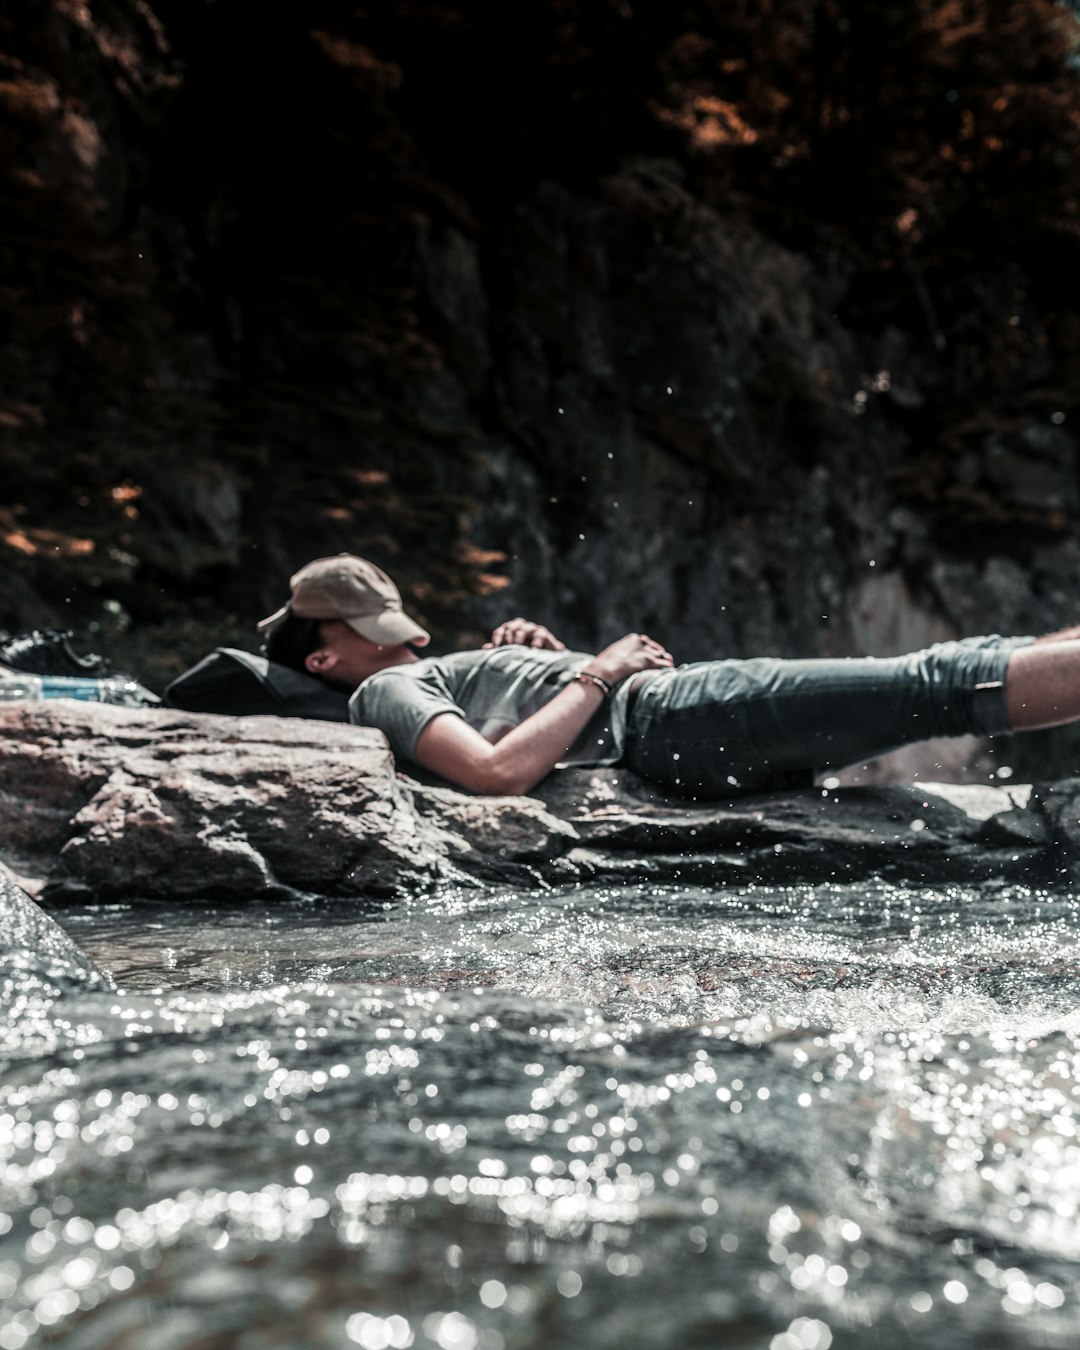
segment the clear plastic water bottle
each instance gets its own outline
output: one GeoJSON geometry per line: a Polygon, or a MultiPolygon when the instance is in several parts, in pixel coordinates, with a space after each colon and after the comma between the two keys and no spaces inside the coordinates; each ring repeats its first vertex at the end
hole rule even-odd
{"type": "Polygon", "coordinates": [[[20,674],[13,672],[0,678],[0,702],[35,700],[42,698],[42,677],[29,674],[20,674]]]}
{"type": "Polygon", "coordinates": [[[21,701],[66,698],[80,701],[139,707],[158,701],[136,681],[122,676],[100,677],[75,677],[25,674],[12,671],[0,677],[0,702],[21,701]]]}

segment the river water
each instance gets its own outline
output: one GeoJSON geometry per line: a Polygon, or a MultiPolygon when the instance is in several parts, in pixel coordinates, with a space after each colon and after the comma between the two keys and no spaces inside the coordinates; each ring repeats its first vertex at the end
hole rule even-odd
{"type": "Polygon", "coordinates": [[[25,1006],[0,1034],[0,1350],[40,1344],[77,1350],[439,1347],[443,1350],[729,1347],[805,1350],[833,1347],[1075,1347],[1080,1341],[1080,1014],[1077,1010],[1078,900],[1008,884],[971,889],[871,885],[707,889],[647,886],[444,893],[386,907],[308,902],[167,908],[147,902],[61,910],[57,917],[123,992],[87,992],[25,1006]]]}

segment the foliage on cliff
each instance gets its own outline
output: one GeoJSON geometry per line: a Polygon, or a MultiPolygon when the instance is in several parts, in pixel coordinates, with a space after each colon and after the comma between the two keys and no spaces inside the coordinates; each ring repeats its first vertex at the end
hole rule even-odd
{"type": "MultiPolygon", "coordinates": [[[[404,579],[411,603],[446,637],[467,628],[468,597],[499,592],[515,537],[534,529],[548,541],[556,589],[597,508],[575,490],[576,454],[553,458],[507,353],[529,350],[568,379],[575,359],[549,336],[552,297],[521,262],[557,247],[523,207],[554,184],[569,200],[596,204],[605,267],[685,245],[687,294],[671,291],[669,325],[693,306],[695,208],[759,233],[835,279],[811,323],[914,353],[911,395],[887,414],[906,447],[887,461],[890,500],[932,521],[937,540],[988,551],[1007,524],[1032,541],[1076,535],[1075,502],[1055,491],[997,489],[1049,462],[1051,477],[1076,477],[1072,439],[1015,444],[1033,410],[1060,428],[1076,404],[1080,101],[1073,10],[1050,0],[774,1],[640,5],[628,0],[480,0],[468,5],[383,0],[355,9],[322,1],[254,10],[233,0],[13,0],[0,18],[0,292],[4,377],[0,409],[0,627],[71,618],[158,680],[215,641],[250,642],[250,618],[275,606],[288,571],[308,557],[347,548],[369,553],[404,579]],[[493,446],[530,472],[496,526],[485,514],[493,446]],[[643,199],[610,184],[630,166],[674,166],[680,190],[643,199]]],[[[785,333],[767,340],[745,391],[755,435],[810,473],[850,434],[851,391],[800,370],[799,341],[785,333]]],[[[638,377],[624,364],[590,385],[583,402],[629,409],[741,511],[739,480],[705,433],[638,406],[638,377]]],[[[588,239],[569,274],[616,308],[622,297],[592,278],[588,239]]],[[[651,308],[619,320],[646,331],[658,318],[651,308]]]]}

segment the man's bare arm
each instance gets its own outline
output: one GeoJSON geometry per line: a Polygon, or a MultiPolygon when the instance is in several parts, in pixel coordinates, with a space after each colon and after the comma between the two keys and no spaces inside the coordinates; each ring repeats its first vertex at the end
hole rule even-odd
{"type": "MultiPolygon", "coordinates": [[[[493,745],[455,714],[439,714],[423,729],[416,743],[416,760],[427,769],[470,791],[495,795],[524,794],[546,776],[562,758],[604,700],[603,688],[590,682],[574,680],[564,687],[554,698],[493,745]]],[[[640,671],[670,668],[674,664],[671,655],[651,638],[633,633],[615,643],[593,658],[583,669],[612,685],[640,671]]]]}

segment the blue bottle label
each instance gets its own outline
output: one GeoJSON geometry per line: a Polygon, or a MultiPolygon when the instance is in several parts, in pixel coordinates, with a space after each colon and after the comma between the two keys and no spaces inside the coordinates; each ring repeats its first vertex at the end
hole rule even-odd
{"type": "Polygon", "coordinates": [[[49,676],[41,676],[41,695],[42,699],[57,698],[69,698],[85,701],[100,701],[100,680],[88,678],[49,676]]]}

